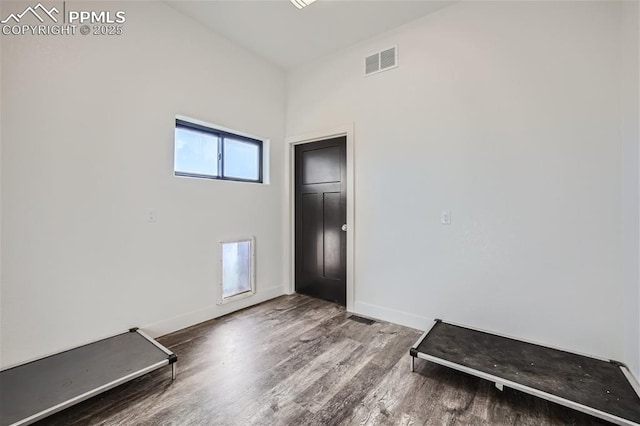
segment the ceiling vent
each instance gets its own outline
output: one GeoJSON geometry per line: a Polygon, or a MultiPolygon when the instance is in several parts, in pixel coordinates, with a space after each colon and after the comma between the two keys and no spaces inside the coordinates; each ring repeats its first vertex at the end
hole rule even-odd
{"type": "Polygon", "coordinates": [[[398,67],[398,50],[396,45],[365,57],[365,70],[364,75],[367,76],[391,69],[398,67]]]}

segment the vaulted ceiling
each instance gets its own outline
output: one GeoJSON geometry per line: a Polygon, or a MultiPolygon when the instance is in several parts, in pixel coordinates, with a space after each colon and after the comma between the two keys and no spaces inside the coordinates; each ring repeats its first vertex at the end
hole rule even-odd
{"type": "Polygon", "coordinates": [[[450,5],[451,1],[405,0],[371,0],[363,1],[341,0],[320,0],[299,11],[287,0],[231,1],[167,1],[170,6],[205,25],[217,33],[243,47],[265,58],[283,69],[288,70],[409,22],[450,5]]]}

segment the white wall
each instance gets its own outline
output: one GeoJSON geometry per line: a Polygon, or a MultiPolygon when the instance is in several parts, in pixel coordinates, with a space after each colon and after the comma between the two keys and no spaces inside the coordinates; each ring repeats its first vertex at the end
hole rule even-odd
{"type": "Polygon", "coordinates": [[[1,366],[6,366],[138,326],[145,327],[154,334],[167,332],[282,294],[281,252],[282,152],[284,129],[284,72],[217,36],[160,2],[74,3],[73,8],[126,10],[125,35],[118,37],[2,37],[2,247],[1,366]],[[187,115],[271,140],[271,185],[258,185],[172,177],[174,114],[187,115]],[[218,239],[249,235],[257,236],[257,296],[218,308],[218,239]],[[145,209],[157,208],[158,223],[146,223],[145,209]]]}
{"type": "Polygon", "coordinates": [[[623,281],[623,255],[621,139],[620,38],[621,4],[609,2],[461,2],[399,29],[291,73],[288,86],[287,136],[355,123],[355,243],[355,311],[421,328],[437,317],[583,352],[623,360],[636,352],[637,341],[625,349],[625,320],[637,318],[637,306],[626,316],[623,308],[628,289],[623,281]],[[400,68],[363,79],[363,55],[398,43],[400,68]],[[440,211],[452,211],[452,225],[440,225],[440,211]]]}
{"type": "MultiPolygon", "coordinates": [[[[439,317],[628,362],[639,373],[638,196],[637,97],[637,44],[628,35],[638,30],[634,4],[587,2],[493,3],[463,2],[290,74],[287,101],[287,136],[355,123],[356,152],[356,311],[420,328],[439,317]],[[395,43],[400,47],[400,69],[363,79],[362,56],[395,43]],[[452,210],[452,226],[439,225],[439,213],[452,210]]],[[[72,37],[3,37],[0,45],[1,235],[0,367],[7,366],[140,325],[157,335],[281,294],[283,241],[281,221],[285,90],[283,73],[158,2],[126,2],[119,6],[127,12],[126,34],[120,38],[72,37]],[[187,115],[271,139],[271,184],[266,186],[172,178],[173,115],[187,115]],[[258,237],[258,294],[245,302],[217,307],[217,240],[250,233],[258,237]],[[158,223],[144,221],[146,207],[158,209],[158,223]]]]}
{"type": "Polygon", "coordinates": [[[624,2],[622,6],[621,39],[620,43],[622,64],[621,68],[620,89],[622,104],[621,114],[622,120],[622,151],[623,231],[623,245],[624,261],[623,265],[625,288],[625,311],[624,324],[625,358],[637,376],[640,376],[640,280],[639,272],[640,244],[640,214],[639,157],[640,153],[639,144],[640,135],[639,126],[639,90],[639,40],[638,25],[640,9],[638,2],[624,2]]]}
{"type": "MultiPolygon", "coordinates": [[[[2,198],[1,194],[2,184],[2,105],[0,101],[0,309],[2,309],[2,287],[3,289],[2,280],[2,243],[1,245],[2,237],[2,198]]],[[[2,38],[0,38],[0,100],[2,99],[2,83],[1,85],[2,77],[2,38]]],[[[2,342],[2,338],[3,332],[1,312],[0,313],[0,345],[1,347],[2,342]]],[[[0,347],[0,367],[1,368],[2,363],[2,351],[0,347]]],[[[0,3],[0,14],[2,14],[2,6],[0,3]]]]}

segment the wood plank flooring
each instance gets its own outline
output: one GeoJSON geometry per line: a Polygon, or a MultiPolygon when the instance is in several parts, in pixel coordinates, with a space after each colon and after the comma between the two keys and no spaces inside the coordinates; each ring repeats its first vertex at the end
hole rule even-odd
{"type": "Polygon", "coordinates": [[[409,347],[420,337],[421,331],[383,322],[368,325],[350,319],[342,306],[300,295],[281,297],[257,306],[168,335],[157,340],[178,354],[178,380],[171,382],[169,368],[162,369],[98,396],[41,421],[38,425],[402,425],[598,425],[608,424],[594,418],[509,389],[499,392],[491,383],[416,359],[416,373],[410,373],[409,347]]]}

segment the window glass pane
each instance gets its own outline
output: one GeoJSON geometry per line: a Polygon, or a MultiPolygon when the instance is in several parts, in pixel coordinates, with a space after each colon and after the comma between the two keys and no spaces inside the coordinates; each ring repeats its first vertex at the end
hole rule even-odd
{"type": "Polygon", "coordinates": [[[260,180],[259,172],[260,168],[260,150],[258,144],[247,142],[242,140],[229,137],[224,137],[224,176],[232,178],[252,180],[260,180]]]}
{"type": "Polygon", "coordinates": [[[175,132],[175,144],[174,167],[175,172],[214,176],[218,176],[218,136],[184,127],[176,127],[175,132]]]}
{"type": "Polygon", "coordinates": [[[225,298],[229,297],[252,290],[251,285],[251,241],[243,241],[239,242],[222,243],[222,297],[225,298]]]}

